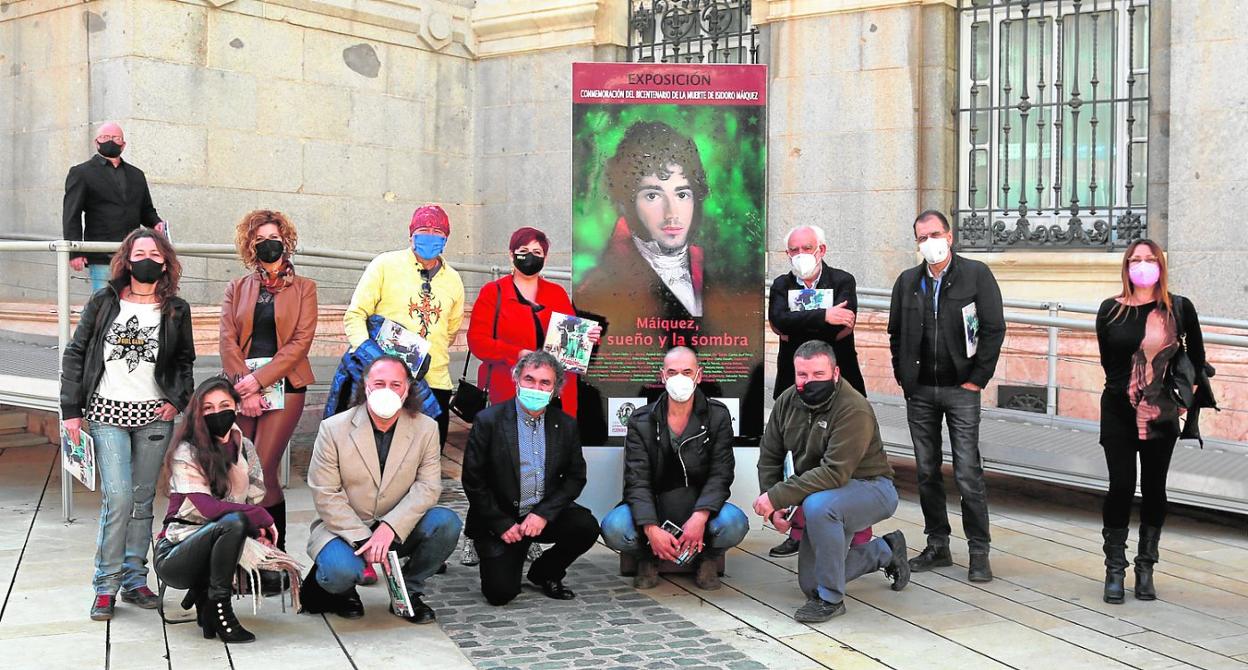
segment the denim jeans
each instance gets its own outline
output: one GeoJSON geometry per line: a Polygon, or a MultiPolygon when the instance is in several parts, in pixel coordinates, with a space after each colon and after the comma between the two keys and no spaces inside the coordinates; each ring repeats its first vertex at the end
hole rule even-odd
{"type": "MultiPolygon", "coordinates": [[[[645,535],[636,527],[630,507],[625,503],[614,508],[604,519],[601,525],[603,540],[609,548],[622,553],[639,554],[649,548],[645,535]]],[[[706,528],[704,541],[707,548],[721,552],[736,546],[743,540],[749,529],[747,516],[732,503],[725,503],[717,514],[709,519],[706,528]]]]}
{"type": "Polygon", "coordinates": [[[93,293],[105,287],[110,277],[110,265],[106,263],[104,264],[92,263],[88,265],[88,272],[91,284],[91,292],[93,293]]]}
{"type": "Polygon", "coordinates": [[[94,440],[102,501],[95,562],[94,590],[98,594],[115,594],[120,590],[133,590],[147,585],[147,557],[152,537],[153,502],[156,482],[171,437],[173,422],[158,420],[141,427],[131,429],[90,422],[85,423],[86,431],[94,440]]]}
{"type": "MultiPolygon", "coordinates": [[[[400,558],[409,558],[402,572],[409,595],[418,596],[424,594],[424,582],[435,573],[456,547],[462,528],[462,522],[456,513],[446,507],[435,507],[428,509],[408,537],[397,549],[400,558]]],[[[355,549],[342,538],[334,538],[320,550],[315,559],[317,582],[327,591],[334,594],[344,593],[363,581],[364,560],[355,554],[355,549]]]]}
{"type": "Polygon", "coordinates": [[[986,488],[979,446],[980,410],[980,393],[957,386],[943,387],[920,386],[907,399],[907,416],[915,455],[921,507],[923,512],[928,546],[947,547],[951,531],[941,470],[943,461],[941,423],[943,417],[949,429],[955,480],[960,496],[964,530],[971,553],[988,553],[990,541],[986,488]]]}
{"type": "Polygon", "coordinates": [[[843,600],[847,582],[886,566],[892,558],[892,549],[881,537],[862,544],[852,546],[852,539],[858,529],[880,522],[892,516],[898,504],[898,497],[892,480],[884,476],[871,479],[852,479],[839,488],[816,492],[806,497],[801,506],[806,520],[805,534],[799,550],[798,573],[800,589],[809,597],[816,596],[827,602],[838,603],[843,600]]]}

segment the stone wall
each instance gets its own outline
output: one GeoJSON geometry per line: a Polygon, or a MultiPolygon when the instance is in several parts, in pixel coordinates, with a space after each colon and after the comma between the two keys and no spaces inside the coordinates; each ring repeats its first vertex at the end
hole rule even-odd
{"type": "Polygon", "coordinates": [[[1168,173],[1168,251],[1174,278],[1173,289],[1190,297],[1201,313],[1248,319],[1248,264],[1244,260],[1248,239],[1244,234],[1241,213],[1248,194],[1248,174],[1243,167],[1248,138],[1248,72],[1241,65],[1248,62],[1248,37],[1235,28],[1243,10],[1237,3],[1178,3],[1170,14],[1168,155],[1158,156],[1150,164],[1150,173],[1157,166],[1168,173]]]}
{"type": "MultiPolygon", "coordinates": [[[[405,245],[407,222],[414,207],[429,200],[443,203],[456,227],[449,253],[470,254],[476,239],[471,217],[474,181],[471,64],[473,40],[467,28],[468,3],[421,0],[341,11],[320,3],[239,1],[213,4],[167,0],[103,0],[46,11],[48,0],[21,0],[6,5],[7,13],[29,12],[29,17],[1,22],[3,34],[5,83],[17,96],[5,95],[3,138],[12,137],[12,169],[6,170],[1,211],[18,232],[59,235],[64,174],[69,166],[91,156],[92,126],[107,119],[122,122],[128,142],[125,158],[147,172],[155,203],[179,242],[229,242],[237,218],[253,208],[282,209],[299,225],[303,245],[373,252],[405,245]]],[[[188,259],[183,293],[195,303],[219,300],[222,279],[242,270],[235,262],[188,259]]],[[[345,302],[359,271],[320,271],[324,302],[345,302]]],[[[32,273],[6,264],[1,281],[11,283],[32,273]]],[[[46,292],[29,291],[11,297],[46,299],[46,292]]]]}
{"type": "Polygon", "coordinates": [[[890,287],[897,274],[915,262],[910,224],[917,212],[928,207],[948,208],[954,189],[953,117],[955,49],[954,9],[940,5],[908,6],[787,19],[765,26],[771,70],[769,164],[769,275],[788,271],[788,260],[784,253],[785,233],[802,222],[820,224],[829,234],[829,262],[853,273],[861,286],[890,287]]]}

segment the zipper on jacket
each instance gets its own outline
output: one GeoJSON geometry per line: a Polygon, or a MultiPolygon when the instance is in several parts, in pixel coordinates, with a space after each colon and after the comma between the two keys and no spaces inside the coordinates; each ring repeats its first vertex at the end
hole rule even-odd
{"type": "Polygon", "coordinates": [[[687,469],[683,460],[682,450],[686,444],[695,439],[702,437],[707,434],[704,425],[701,432],[682,441],[676,449],[677,455],[682,467],[686,487],[690,487],[688,476],[687,469]]]}

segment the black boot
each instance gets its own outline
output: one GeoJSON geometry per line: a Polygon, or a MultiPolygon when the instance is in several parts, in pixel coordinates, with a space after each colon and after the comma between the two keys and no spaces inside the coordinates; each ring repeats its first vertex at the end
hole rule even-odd
{"type": "Polygon", "coordinates": [[[1113,604],[1120,604],[1124,602],[1125,594],[1124,584],[1125,576],[1125,570],[1128,564],[1125,554],[1128,529],[1124,528],[1103,528],[1102,533],[1104,540],[1103,549],[1105,557],[1106,574],[1103,597],[1105,602],[1113,604]]]}
{"type": "Polygon", "coordinates": [[[283,499],[277,503],[266,508],[274,522],[274,526],[278,533],[278,541],[276,545],[279,550],[285,551],[286,547],[286,501],[283,499]]]}
{"type": "Polygon", "coordinates": [[[317,580],[317,569],[315,564],[301,582],[300,595],[301,608],[298,613],[305,614],[320,614],[333,611],[334,607],[334,597],[322,587],[317,580]]]}
{"type": "Polygon", "coordinates": [[[1148,601],[1155,600],[1157,596],[1154,583],[1153,572],[1154,564],[1159,560],[1159,543],[1160,527],[1150,526],[1141,524],[1139,531],[1139,538],[1137,552],[1134,562],[1135,566],[1135,587],[1134,594],[1136,599],[1148,601]]]}
{"type": "MultiPolygon", "coordinates": [[[[216,635],[225,643],[245,643],[255,641],[255,635],[245,629],[234,614],[230,597],[227,596],[223,598],[206,600],[207,608],[206,616],[209,618],[216,635]]],[[[206,632],[205,637],[210,637],[206,632]]]]}

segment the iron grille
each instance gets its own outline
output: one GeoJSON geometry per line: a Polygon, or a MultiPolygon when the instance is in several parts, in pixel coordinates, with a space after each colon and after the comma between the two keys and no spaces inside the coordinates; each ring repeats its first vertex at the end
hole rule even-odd
{"type": "Polygon", "coordinates": [[[960,0],[959,19],[958,186],[955,213],[960,249],[991,251],[1022,249],[1119,249],[1146,235],[1149,98],[1149,4],[1147,0],[960,0]]]}
{"type": "Polygon", "coordinates": [[[750,24],[751,0],[628,0],[629,58],[630,62],[757,64],[758,60],[758,30],[750,24]]]}

